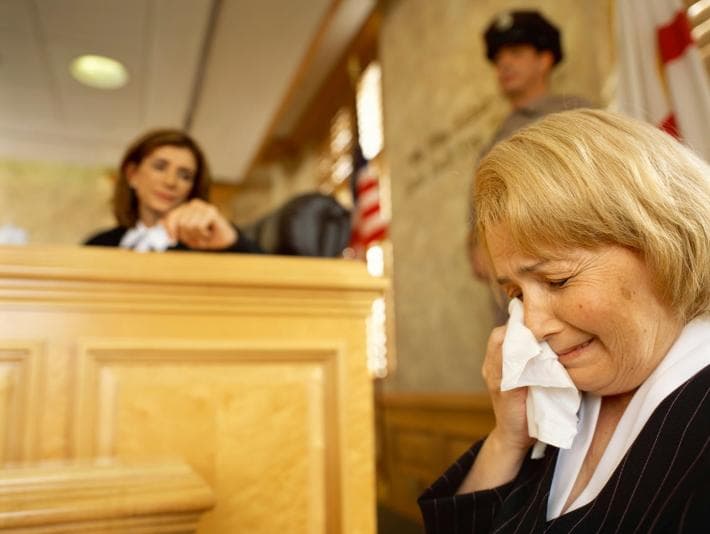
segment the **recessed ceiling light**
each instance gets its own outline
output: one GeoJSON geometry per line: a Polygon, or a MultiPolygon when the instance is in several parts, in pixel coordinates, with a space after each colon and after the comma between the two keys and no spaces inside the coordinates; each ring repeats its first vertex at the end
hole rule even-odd
{"type": "Polygon", "coordinates": [[[94,88],[103,89],[116,89],[125,85],[128,80],[128,74],[126,69],[120,62],[108,57],[96,55],[83,55],[74,59],[70,65],[70,71],[73,77],[81,83],[94,88]]]}

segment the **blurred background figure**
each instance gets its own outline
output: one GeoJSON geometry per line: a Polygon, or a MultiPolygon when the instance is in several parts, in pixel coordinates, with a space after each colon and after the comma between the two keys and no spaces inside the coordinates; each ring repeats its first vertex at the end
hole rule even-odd
{"type": "Polygon", "coordinates": [[[559,29],[538,12],[521,10],[501,13],[490,23],[484,34],[487,59],[494,65],[500,92],[508,101],[512,109],[480,156],[482,156],[497,142],[508,137],[517,130],[533,122],[549,113],[582,107],[590,107],[591,103],[585,99],[574,95],[550,93],[550,78],[552,72],[564,58],[559,29]]]}
{"type": "Polygon", "coordinates": [[[118,247],[133,249],[143,252],[151,250],[160,251],[171,249],[222,250],[236,252],[259,252],[258,246],[239,232],[216,208],[207,201],[210,185],[209,168],[202,150],[193,139],[181,130],[167,130],[149,131],[129,146],[121,162],[113,199],[113,209],[118,226],[94,235],[86,241],[86,245],[118,247]]]}

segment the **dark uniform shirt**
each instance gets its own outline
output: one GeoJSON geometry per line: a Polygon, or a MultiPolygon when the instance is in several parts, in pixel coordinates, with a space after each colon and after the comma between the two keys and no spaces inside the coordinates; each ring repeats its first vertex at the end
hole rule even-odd
{"type": "Polygon", "coordinates": [[[584,98],[572,95],[546,95],[526,106],[512,111],[503,122],[490,142],[484,148],[479,156],[483,157],[496,143],[509,137],[518,130],[551,113],[579,108],[590,107],[594,107],[591,103],[584,98]]]}

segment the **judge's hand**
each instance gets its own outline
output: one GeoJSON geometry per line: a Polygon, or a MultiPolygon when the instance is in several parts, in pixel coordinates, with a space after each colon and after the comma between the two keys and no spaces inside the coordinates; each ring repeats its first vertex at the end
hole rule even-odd
{"type": "Polygon", "coordinates": [[[210,250],[224,249],[233,245],[238,239],[237,230],[221,214],[216,207],[200,199],[193,199],[188,202],[179,206],[166,215],[162,222],[171,238],[181,242],[193,249],[210,250]]]}

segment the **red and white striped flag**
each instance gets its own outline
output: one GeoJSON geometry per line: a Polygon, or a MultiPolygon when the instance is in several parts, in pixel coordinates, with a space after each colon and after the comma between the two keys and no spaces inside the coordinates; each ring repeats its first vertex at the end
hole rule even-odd
{"type": "Polygon", "coordinates": [[[356,257],[364,259],[368,246],[375,242],[383,240],[387,233],[388,225],[381,212],[379,178],[373,165],[362,157],[358,150],[355,159],[354,171],[352,176],[354,204],[352,220],[352,229],[350,246],[353,250],[356,257]]]}
{"type": "Polygon", "coordinates": [[[619,83],[615,106],[620,111],[654,124],[680,138],[706,160],[710,162],[710,82],[698,50],[692,38],[685,8],[680,0],[617,0],[617,24],[619,55],[619,83]]]}

